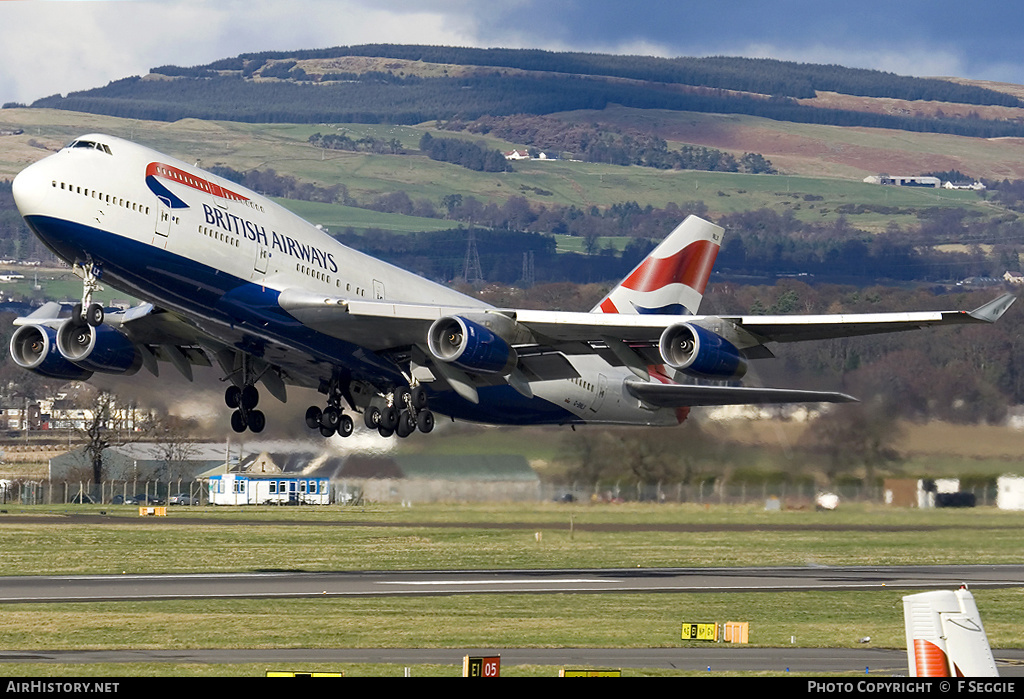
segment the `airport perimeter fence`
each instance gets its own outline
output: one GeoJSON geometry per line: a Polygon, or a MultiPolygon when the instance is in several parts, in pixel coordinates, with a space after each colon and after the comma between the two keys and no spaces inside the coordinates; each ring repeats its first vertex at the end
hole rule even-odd
{"type": "MultiPolygon", "coordinates": [[[[176,479],[171,481],[159,480],[104,481],[97,487],[90,481],[0,480],[0,504],[45,505],[78,504],[125,505],[152,506],[174,504],[201,506],[210,504],[209,491],[209,481],[200,479],[192,480],[176,479]]],[[[332,504],[361,504],[363,500],[361,489],[348,483],[340,483],[331,485],[330,500],[332,504]]],[[[297,493],[293,502],[283,504],[306,504],[297,493]]]]}
{"type": "MultiPolygon", "coordinates": [[[[887,496],[884,487],[858,484],[843,484],[825,488],[806,483],[782,484],[732,482],[723,484],[711,481],[694,484],[602,484],[542,485],[542,499],[565,502],[643,502],[684,503],[706,505],[724,504],[739,505],[763,504],[766,508],[797,509],[817,507],[818,495],[835,495],[838,502],[885,503],[887,496]]],[[[958,507],[971,501],[976,506],[995,506],[997,493],[996,485],[972,487],[965,490],[972,498],[952,498],[958,507]]],[[[828,498],[823,498],[823,502],[828,503],[828,498]]]]}
{"type": "Polygon", "coordinates": [[[40,505],[73,504],[110,504],[161,505],[166,504],[172,495],[185,495],[191,504],[205,503],[208,487],[205,482],[180,479],[172,481],[137,480],[129,481],[104,481],[96,488],[91,481],[6,480],[0,482],[0,503],[7,504],[40,505]]]}
{"type": "MultiPolygon", "coordinates": [[[[683,503],[703,505],[762,505],[769,509],[801,509],[816,508],[819,494],[830,493],[838,497],[838,502],[885,503],[887,495],[882,487],[846,484],[822,489],[811,484],[780,484],[731,482],[725,484],[709,481],[693,484],[560,484],[538,483],[535,488],[524,488],[522,483],[494,484],[476,488],[439,488],[437,480],[422,484],[391,481],[392,487],[376,488],[363,483],[339,482],[331,484],[330,503],[338,505],[373,503],[482,502],[540,502],[611,503],[618,502],[683,503]]],[[[89,481],[0,480],[0,504],[44,505],[77,504],[81,503],[147,505],[167,504],[172,495],[185,494],[190,505],[208,505],[209,489],[207,480],[183,480],[169,481],[106,481],[96,487],[89,481]]],[[[997,488],[994,484],[964,489],[971,497],[955,504],[983,506],[995,506],[997,488]]]]}

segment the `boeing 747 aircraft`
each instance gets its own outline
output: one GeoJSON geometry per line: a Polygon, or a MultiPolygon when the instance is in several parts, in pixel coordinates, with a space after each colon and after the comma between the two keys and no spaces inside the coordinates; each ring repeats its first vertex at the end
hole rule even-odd
{"type": "Polygon", "coordinates": [[[696,315],[722,240],[723,228],[689,216],[589,314],[497,308],[343,246],[322,231],[269,200],[234,183],[133,142],[92,133],[20,172],[12,186],[17,206],[34,233],[84,279],[81,303],[70,306],[51,302],[17,321],[9,349],[17,365],[49,377],[85,381],[95,372],[131,375],[143,368],[155,374],[167,363],[191,381],[194,366],[218,366],[228,384],[225,397],[233,430],[261,432],[266,424],[258,384],[277,400],[286,401],[289,385],[317,389],[325,399],[306,411],[306,424],[326,436],[352,434],[354,412],[384,437],[433,429],[435,412],[459,419],[499,424],[562,424],[677,425],[693,406],[854,400],[845,394],[733,385],[746,373],[749,360],[773,356],[766,344],[899,331],[933,326],[996,321],[1015,300],[1006,294],[973,311],[804,316],[696,315]],[[91,298],[101,281],[144,301],[126,311],[104,308],[91,298]]]}

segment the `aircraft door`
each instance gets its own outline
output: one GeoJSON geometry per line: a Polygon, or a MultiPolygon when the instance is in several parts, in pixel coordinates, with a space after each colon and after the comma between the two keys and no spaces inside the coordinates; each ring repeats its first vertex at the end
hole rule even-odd
{"type": "Polygon", "coordinates": [[[377,280],[373,280],[373,292],[375,300],[385,300],[385,288],[383,282],[377,280]]]}
{"type": "Polygon", "coordinates": [[[256,248],[256,255],[254,265],[254,271],[258,274],[264,274],[267,272],[270,253],[268,248],[257,241],[256,248]]]}
{"type": "Polygon", "coordinates": [[[590,410],[595,413],[598,412],[606,396],[608,385],[607,377],[603,374],[599,374],[596,392],[590,410]]]}
{"type": "Polygon", "coordinates": [[[157,207],[157,218],[155,228],[155,233],[161,237],[166,238],[169,236],[170,228],[173,216],[171,212],[170,203],[165,197],[158,197],[159,203],[157,207]]]}

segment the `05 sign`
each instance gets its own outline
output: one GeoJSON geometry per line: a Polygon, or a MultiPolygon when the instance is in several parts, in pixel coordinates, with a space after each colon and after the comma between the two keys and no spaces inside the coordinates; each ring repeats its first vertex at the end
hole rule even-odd
{"type": "Polygon", "coordinates": [[[475,657],[465,656],[463,677],[500,677],[500,656],[484,657],[475,657]]]}

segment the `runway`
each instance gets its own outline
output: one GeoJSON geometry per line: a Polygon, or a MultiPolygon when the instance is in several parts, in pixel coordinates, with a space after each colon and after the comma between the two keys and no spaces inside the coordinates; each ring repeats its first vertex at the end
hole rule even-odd
{"type": "MultiPolygon", "coordinates": [[[[975,589],[1024,586],[1024,565],[960,565],[952,566],[897,566],[534,570],[468,571],[276,572],[225,574],[0,577],[0,604],[234,598],[380,597],[479,594],[573,594],[778,592],[808,590],[916,590],[954,588],[964,583],[975,589]]],[[[889,675],[906,675],[906,651],[889,649],[754,648],[711,646],[704,648],[576,649],[211,649],[187,650],[0,651],[0,663],[67,663],[74,664],[140,662],[198,663],[257,663],[291,665],[331,663],[460,664],[464,655],[500,654],[505,665],[528,664],[562,666],[657,668],[703,671],[756,671],[806,673],[868,672],[889,675]]],[[[1002,677],[1024,676],[1024,649],[995,651],[1002,677]]]]}
{"type": "Polygon", "coordinates": [[[893,566],[621,569],[567,570],[267,572],[225,574],[30,576],[0,578],[0,603],[32,603],[180,599],[345,597],[482,594],[678,593],[825,590],[845,591],[891,588],[912,590],[954,588],[965,582],[972,588],[1024,587],[1024,565],[958,565],[954,566],[893,566]]]}

